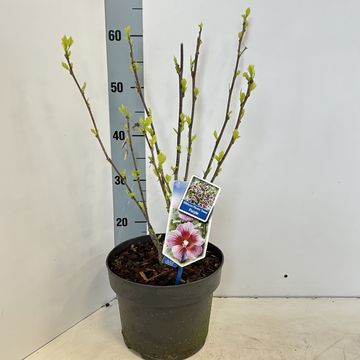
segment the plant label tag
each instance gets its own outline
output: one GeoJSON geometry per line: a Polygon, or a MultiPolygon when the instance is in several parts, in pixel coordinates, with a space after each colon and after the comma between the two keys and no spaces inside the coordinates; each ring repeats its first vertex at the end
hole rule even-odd
{"type": "Polygon", "coordinates": [[[188,183],[183,181],[174,181],[173,188],[173,193],[171,201],[168,221],[165,239],[163,247],[162,254],[168,259],[177,264],[180,268],[191,264],[205,257],[209,238],[211,223],[211,219],[205,223],[198,220],[193,217],[184,214],[178,211],[179,204],[188,186],[188,183]]]}
{"type": "Polygon", "coordinates": [[[196,176],[192,176],[192,177],[182,198],[179,205],[178,210],[183,213],[203,222],[207,222],[211,214],[213,208],[221,190],[220,187],[196,176]]]}

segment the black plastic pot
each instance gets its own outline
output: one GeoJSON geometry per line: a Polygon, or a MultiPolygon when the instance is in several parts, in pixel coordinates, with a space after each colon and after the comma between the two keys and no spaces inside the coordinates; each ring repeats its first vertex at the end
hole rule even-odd
{"type": "Polygon", "coordinates": [[[124,340],[127,346],[141,355],[143,359],[154,360],[182,360],[192,355],[201,349],[205,342],[207,336],[213,293],[220,283],[221,271],[223,263],[223,255],[220,249],[209,242],[208,248],[218,255],[221,260],[221,264],[217,270],[209,276],[200,280],[187,284],[168,286],[159,286],[147,285],[131,282],[120,277],[114,273],[109,265],[123,249],[132,244],[144,241],[151,241],[149,236],[142,236],[127,241],[116,246],[109,254],[106,261],[109,275],[110,285],[117,295],[124,340]]]}

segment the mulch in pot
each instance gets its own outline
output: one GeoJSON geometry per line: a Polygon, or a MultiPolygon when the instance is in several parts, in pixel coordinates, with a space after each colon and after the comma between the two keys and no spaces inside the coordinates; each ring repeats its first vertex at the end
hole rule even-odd
{"type": "MultiPolygon", "coordinates": [[[[140,242],[131,245],[124,249],[109,265],[111,270],[123,279],[138,283],[152,285],[165,286],[174,285],[177,273],[177,268],[173,268],[169,266],[159,263],[158,258],[158,253],[154,245],[150,242],[140,242]]],[[[193,282],[211,275],[220,265],[221,261],[216,254],[212,253],[208,248],[205,258],[185,267],[184,266],[181,284],[193,282]]]]}

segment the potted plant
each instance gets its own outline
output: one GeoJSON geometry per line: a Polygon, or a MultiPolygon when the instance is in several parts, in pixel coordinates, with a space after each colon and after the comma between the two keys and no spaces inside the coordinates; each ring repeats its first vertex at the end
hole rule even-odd
{"type": "MultiPolygon", "coordinates": [[[[130,199],[135,202],[148,224],[148,235],[128,240],[115,247],[109,254],[106,261],[111,286],[117,295],[121,319],[123,336],[127,346],[137,352],[145,359],[156,359],[169,360],[184,359],[197,352],[204,344],[207,334],[213,293],[220,281],[221,270],[223,263],[223,255],[220,249],[211,243],[206,248],[204,238],[209,234],[209,222],[201,222],[190,216],[178,211],[179,198],[175,194],[176,186],[182,186],[188,182],[193,143],[197,136],[192,132],[195,119],[195,107],[200,92],[197,86],[197,76],[203,27],[201,22],[198,32],[194,57],[190,58],[191,88],[183,77],[184,66],[183,45],[180,46],[180,59],[174,58],[174,64],[178,79],[179,99],[179,107],[176,134],[176,156],[171,176],[165,170],[166,156],[161,150],[150,108],[147,103],[139,81],[139,66],[134,59],[130,27],[125,28],[130,54],[130,68],[134,76],[135,88],[140,97],[146,116],[135,121],[125,105],[120,105],[119,110],[125,118],[126,143],[125,150],[131,158],[133,169],[131,174],[126,174],[125,170],[118,168],[107,151],[101,137],[92,108],[86,93],[86,83],[80,83],[76,75],[71,58],[72,37],[63,36],[62,41],[65,60],[62,65],[74,80],[86,107],[92,123],[92,131],[107,160],[120,178],[125,187],[130,199]],[[158,181],[167,211],[170,212],[167,237],[163,234],[157,234],[153,227],[143,191],[140,185],[140,172],[135,155],[131,136],[133,132],[139,132],[144,135],[148,150],[149,162],[158,181]],[[182,136],[186,133],[185,171],[182,178],[180,172],[180,163],[182,159],[182,136]],[[183,98],[189,92],[191,99],[191,108],[188,116],[183,109],[183,98]],[[173,254],[175,262],[183,266],[189,259],[190,265],[178,267],[170,261],[164,261],[164,254],[173,254]],[[182,270],[181,283],[174,284],[182,270]]],[[[214,145],[203,176],[212,182],[218,177],[232,147],[239,137],[239,127],[245,112],[245,106],[256,85],[254,81],[255,74],[254,65],[247,66],[247,71],[241,72],[239,66],[240,60],[246,49],[243,45],[244,37],[248,27],[249,9],[243,14],[242,28],[238,35],[238,43],[234,68],[229,89],[224,118],[220,131],[214,131],[214,145]],[[242,73],[247,88],[239,94],[239,110],[233,123],[231,108],[235,83],[242,73]],[[225,129],[232,125],[232,136],[225,142],[225,129]],[[219,146],[224,143],[226,148],[220,151],[219,146]]],[[[198,187],[203,190],[199,184],[194,184],[192,196],[196,196],[198,187]]]]}

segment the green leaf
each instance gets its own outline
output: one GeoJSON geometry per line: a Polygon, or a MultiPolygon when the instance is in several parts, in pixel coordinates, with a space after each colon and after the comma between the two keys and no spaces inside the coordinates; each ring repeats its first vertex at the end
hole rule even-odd
{"type": "Polygon", "coordinates": [[[192,152],[192,147],[188,147],[187,150],[187,151],[190,155],[192,152]]]}
{"type": "Polygon", "coordinates": [[[185,122],[187,122],[187,116],[183,113],[181,113],[180,116],[180,131],[182,132],[184,129],[185,122]]]}
{"type": "Polygon", "coordinates": [[[201,31],[203,28],[203,22],[202,22],[198,25],[201,31]]]}
{"type": "Polygon", "coordinates": [[[186,116],[186,121],[189,126],[191,125],[191,117],[190,116],[186,116]]]}
{"type": "Polygon", "coordinates": [[[196,99],[199,94],[199,90],[196,86],[194,89],[194,95],[196,99]]]}
{"type": "Polygon", "coordinates": [[[147,117],[146,118],[144,123],[145,127],[146,127],[150,126],[152,122],[152,120],[151,116],[149,116],[147,117]]]}
{"type": "Polygon", "coordinates": [[[241,71],[239,70],[236,71],[236,76],[239,76],[241,73],[241,71]]]}
{"type": "Polygon", "coordinates": [[[119,112],[124,113],[127,109],[125,105],[123,104],[121,104],[118,108],[119,112]]]}
{"type": "Polygon", "coordinates": [[[243,77],[248,81],[250,81],[250,76],[247,72],[243,72],[243,77]]]}
{"type": "Polygon", "coordinates": [[[216,157],[215,155],[215,160],[217,160],[219,162],[223,159],[224,155],[224,151],[220,151],[218,155],[216,157]]]}
{"type": "Polygon", "coordinates": [[[154,146],[157,140],[157,139],[156,135],[153,135],[150,140],[151,147],[152,146],[154,146]]]}
{"type": "Polygon", "coordinates": [[[195,133],[191,138],[191,143],[195,141],[197,137],[197,136],[195,133]]]}
{"type": "Polygon", "coordinates": [[[120,113],[121,112],[126,118],[129,118],[130,116],[130,114],[127,107],[123,104],[121,104],[118,109],[120,113]]]}
{"type": "Polygon", "coordinates": [[[234,129],[232,137],[234,141],[240,137],[238,129],[234,129]]]}
{"type": "Polygon", "coordinates": [[[86,82],[84,82],[82,87],[81,88],[81,92],[84,93],[86,88],[86,84],[87,86],[86,82]]]}
{"type": "Polygon", "coordinates": [[[169,183],[170,182],[172,177],[168,174],[166,174],[165,177],[166,182],[169,183]]]}
{"type": "Polygon", "coordinates": [[[130,25],[129,25],[125,27],[124,30],[128,38],[130,38],[131,29],[130,25]]]}
{"type": "Polygon", "coordinates": [[[185,94],[187,87],[187,80],[184,78],[182,78],[181,81],[181,90],[183,95],[185,94]]]}
{"type": "Polygon", "coordinates": [[[182,150],[181,145],[180,145],[176,146],[176,148],[177,152],[181,152],[182,150]]]}
{"type": "Polygon", "coordinates": [[[180,71],[180,66],[179,66],[177,58],[174,56],[173,59],[175,66],[176,71],[179,75],[180,71]]]}
{"type": "Polygon", "coordinates": [[[240,119],[242,119],[245,114],[245,109],[242,109],[240,115],[240,119]]]}
{"type": "Polygon", "coordinates": [[[238,34],[238,38],[240,39],[243,35],[243,31],[240,31],[238,34]]]}
{"type": "Polygon", "coordinates": [[[133,178],[135,179],[139,179],[140,175],[140,170],[137,170],[133,169],[131,173],[133,178]]]}
{"type": "Polygon", "coordinates": [[[244,92],[241,92],[240,95],[240,99],[241,103],[243,103],[245,99],[246,95],[244,92]]]}
{"type": "Polygon", "coordinates": [[[174,131],[177,135],[178,133],[177,129],[173,128],[174,131]]]}
{"type": "Polygon", "coordinates": [[[171,170],[172,170],[174,174],[177,168],[176,166],[171,166],[171,170]]]}
{"type": "Polygon", "coordinates": [[[64,62],[61,63],[61,64],[63,68],[64,68],[69,71],[70,69],[68,65],[69,64],[67,64],[64,62]]]}
{"type": "Polygon", "coordinates": [[[133,199],[135,198],[135,193],[133,192],[128,192],[129,197],[133,199]]]}
{"type": "Polygon", "coordinates": [[[253,91],[256,87],[257,86],[255,82],[252,82],[250,86],[250,91],[253,91]]]}
{"type": "Polygon", "coordinates": [[[71,36],[69,37],[68,38],[65,34],[62,38],[62,46],[64,50],[66,55],[69,57],[72,54],[69,51],[70,48],[73,43],[73,40],[71,36]]]}
{"type": "Polygon", "coordinates": [[[215,139],[218,140],[218,134],[216,130],[214,130],[213,134],[215,139]]]}
{"type": "Polygon", "coordinates": [[[248,71],[250,75],[250,76],[252,79],[255,75],[255,68],[253,64],[249,64],[251,65],[248,65],[248,71]]]}
{"type": "Polygon", "coordinates": [[[91,131],[95,136],[98,136],[98,131],[96,129],[92,128],[91,131]]]}
{"type": "Polygon", "coordinates": [[[166,160],[166,155],[162,152],[160,152],[157,156],[157,158],[159,166],[163,166],[162,165],[166,160]]]}
{"type": "Polygon", "coordinates": [[[139,64],[134,62],[129,66],[129,67],[132,72],[139,71],[141,68],[139,64]]]}
{"type": "Polygon", "coordinates": [[[229,120],[232,115],[232,111],[229,111],[227,114],[227,120],[228,118],[229,120]]]}
{"type": "Polygon", "coordinates": [[[124,169],[119,172],[119,173],[121,177],[125,179],[126,177],[126,169],[124,169]]]}
{"type": "Polygon", "coordinates": [[[67,42],[67,37],[68,36],[64,35],[61,40],[62,42],[62,46],[65,52],[66,52],[68,47],[67,42]]]}
{"type": "Polygon", "coordinates": [[[249,8],[247,8],[245,12],[246,17],[250,17],[249,16],[251,12],[251,9],[249,8]]]}

